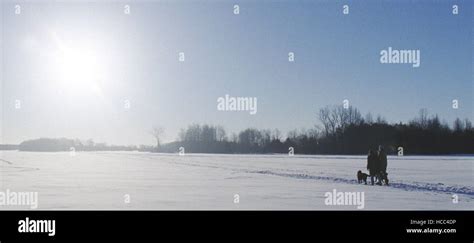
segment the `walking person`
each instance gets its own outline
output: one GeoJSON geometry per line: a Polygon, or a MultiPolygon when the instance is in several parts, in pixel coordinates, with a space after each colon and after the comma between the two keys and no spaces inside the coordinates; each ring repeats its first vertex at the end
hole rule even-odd
{"type": "Polygon", "coordinates": [[[387,169],[387,156],[382,145],[379,145],[378,154],[379,168],[379,182],[376,184],[381,185],[382,185],[382,181],[384,181],[386,186],[387,185],[388,185],[388,175],[386,171],[387,169]]]}
{"type": "Polygon", "coordinates": [[[377,155],[373,150],[369,150],[368,152],[367,165],[367,170],[369,170],[369,175],[371,178],[371,185],[374,185],[374,180],[380,171],[378,164],[378,160],[377,155]]]}

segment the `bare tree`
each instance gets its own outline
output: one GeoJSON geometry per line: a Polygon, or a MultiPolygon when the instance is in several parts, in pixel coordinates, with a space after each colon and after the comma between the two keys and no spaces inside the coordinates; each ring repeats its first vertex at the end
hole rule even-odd
{"type": "Polygon", "coordinates": [[[316,139],[320,138],[321,132],[321,127],[317,125],[316,124],[313,128],[308,131],[308,134],[310,138],[316,139]]]}
{"type": "Polygon", "coordinates": [[[222,142],[227,140],[227,137],[225,129],[221,126],[219,124],[216,128],[216,133],[217,141],[218,141],[222,142]]]}
{"type": "Polygon", "coordinates": [[[456,132],[462,132],[460,131],[464,130],[464,123],[460,120],[462,119],[456,118],[454,122],[453,129],[456,132]]]}
{"type": "Polygon", "coordinates": [[[263,129],[265,130],[261,130],[262,136],[262,141],[264,146],[268,144],[270,144],[271,140],[271,130],[269,129],[263,129]]]}
{"type": "Polygon", "coordinates": [[[232,133],[231,137],[231,141],[234,143],[238,143],[239,142],[239,138],[237,134],[236,133],[232,133]]]}
{"type": "Polygon", "coordinates": [[[319,110],[319,119],[323,126],[323,130],[326,136],[326,137],[332,134],[335,134],[338,129],[342,129],[342,131],[351,125],[360,125],[364,121],[360,112],[358,109],[351,106],[345,109],[343,106],[339,106],[331,107],[327,106],[319,110]]]}
{"type": "Polygon", "coordinates": [[[290,131],[287,134],[287,138],[291,140],[296,140],[297,136],[298,138],[298,133],[297,129],[294,129],[290,131]]]}
{"type": "Polygon", "coordinates": [[[366,114],[365,118],[365,122],[370,125],[374,123],[373,118],[371,113],[370,112],[366,114]]]}
{"type": "Polygon", "coordinates": [[[344,130],[349,126],[352,125],[360,125],[363,121],[361,114],[358,109],[352,106],[347,107],[349,108],[344,108],[343,106],[339,106],[332,109],[332,113],[334,118],[335,127],[344,130]]]}
{"type": "Polygon", "coordinates": [[[473,129],[473,127],[471,121],[469,119],[465,118],[465,123],[464,127],[466,131],[469,131],[473,129]]]}
{"type": "Polygon", "coordinates": [[[319,119],[323,126],[324,131],[326,136],[329,136],[331,124],[330,119],[330,111],[329,107],[324,107],[326,108],[321,108],[319,111],[319,119]]]}
{"type": "Polygon", "coordinates": [[[157,148],[159,148],[161,143],[161,138],[164,133],[164,128],[160,126],[155,126],[154,128],[153,126],[151,133],[156,140],[157,142],[157,148]]]}
{"type": "MultiPolygon", "coordinates": [[[[345,127],[349,122],[349,117],[350,113],[343,108],[343,106],[339,106],[333,107],[327,106],[324,108],[320,109],[319,114],[319,119],[321,122],[323,126],[326,136],[328,136],[332,134],[335,134],[337,129],[340,128],[345,128],[345,127]]],[[[352,109],[351,107],[351,111],[352,113],[352,109]]]]}
{"type": "Polygon", "coordinates": [[[281,136],[281,131],[278,129],[274,129],[272,132],[272,140],[277,140],[281,141],[282,135],[281,136]]]}
{"type": "Polygon", "coordinates": [[[356,108],[352,106],[350,106],[348,110],[345,111],[348,113],[347,118],[347,123],[350,125],[359,125],[363,123],[363,119],[361,114],[359,110],[356,108]]]}
{"type": "Polygon", "coordinates": [[[330,130],[331,134],[335,134],[338,126],[341,122],[340,118],[342,117],[338,114],[338,112],[337,108],[333,108],[330,113],[329,116],[329,120],[330,130]]]}
{"type": "Polygon", "coordinates": [[[387,124],[387,122],[384,117],[382,117],[379,113],[376,118],[376,122],[374,123],[379,124],[387,124]]]}
{"type": "Polygon", "coordinates": [[[420,128],[427,128],[428,124],[428,110],[425,108],[423,108],[419,110],[419,121],[418,121],[420,126],[422,127],[420,128]]]}

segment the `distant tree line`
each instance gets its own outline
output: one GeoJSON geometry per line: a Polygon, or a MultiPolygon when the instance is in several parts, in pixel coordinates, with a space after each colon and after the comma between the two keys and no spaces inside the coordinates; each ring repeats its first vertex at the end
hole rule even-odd
{"type": "Polygon", "coordinates": [[[178,141],[166,144],[165,144],[158,149],[159,152],[176,152],[180,147],[184,147],[186,152],[199,153],[280,153],[288,149],[281,141],[282,137],[281,133],[278,129],[272,130],[261,130],[250,128],[244,130],[237,134],[233,134],[229,137],[222,126],[193,124],[180,131],[178,141]]]}
{"type": "Polygon", "coordinates": [[[41,138],[37,139],[29,140],[24,141],[17,146],[20,151],[46,151],[50,152],[67,151],[112,151],[152,151],[154,146],[143,146],[145,145],[137,146],[132,145],[126,146],[108,145],[105,143],[96,143],[90,139],[86,141],[82,141],[78,139],[56,138],[41,138]]]}
{"type": "Polygon", "coordinates": [[[421,109],[418,116],[410,121],[406,124],[400,123],[388,124],[383,117],[377,116],[375,122],[370,112],[363,119],[358,109],[351,107],[345,109],[341,106],[336,107],[327,107],[320,110],[318,115],[323,127],[321,136],[317,140],[316,153],[345,154],[353,154],[366,153],[369,148],[375,149],[378,145],[382,145],[387,148],[389,152],[398,152],[398,148],[402,148],[404,154],[474,154],[474,130],[471,122],[467,119],[462,120],[458,118],[454,121],[452,128],[446,123],[441,121],[437,115],[429,116],[426,109],[421,109]]]}
{"type": "Polygon", "coordinates": [[[317,116],[321,124],[311,129],[293,130],[283,139],[280,130],[261,130],[249,128],[228,137],[224,128],[220,126],[192,124],[180,132],[178,141],[160,146],[157,151],[162,152],[177,152],[181,146],[186,152],[199,153],[288,153],[290,147],[294,148],[295,153],[304,154],[366,154],[369,149],[375,149],[380,145],[384,146],[389,153],[396,153],[401,149],[404,154],[474,154],[474,130],[471,123],[468,119],[462,120],[457,118],[451,128],[446,122],[441,122],[437,115],[429,116],[426,109],[421,109],[418,117],[405,124],[401,123],[389,124],[380,114],[375,120],[370,112],[363,117],[358,109],[351,106],[345,108],[341,106],[328,106],[319,110],[317,116]]]}
{"type": "Polygon", "coordinates": [[[19,145],[18,147],[18,145],[8,144],[0,144],[0,150],[18,150],[19,145]]]}
{"type": "MultiPolygon", "coordinates": [[[[310,129],[292,130],[284,137],[278,129],[273,130],[249,128],[229,135],[222,126],[193,124],[179,132],[177,141],[164,144],[160,143],[164,129],[160,127],[153,128],[151,134],[157,141],[156,146],[136,145],[124,146],[108,145],[104,143],[96,143],[91,140],[83,141],[76,139],[58,138],[60,139],[45,138],[23,141],[17,148],[22,151],[70,151],[73,147],[75,151],[141,151],[176,153],[182,146],[187,153],[288,153],[291,146],[296,154],[366,154],[369,149],[375,149],[380,145],[385,146],[387,153],[396,153],[401,147],[404,154],[474,154],[474,129],[471,122],[467,119],[462,120],[457,118],[451,126],[439,119],[437,115],[429,116],[426,109],[421,109],[418,116],[405,124],[401,123],[388,124],[384,118],[379,115],[375,118],[369,113],[363,117],[358,109],[351,106],[347,107],[339,106],[326,106],[316,114],[321,124],[310,129]]],[[[11,149],[16,147],[11,145],[2,149],[11,149]]]]}

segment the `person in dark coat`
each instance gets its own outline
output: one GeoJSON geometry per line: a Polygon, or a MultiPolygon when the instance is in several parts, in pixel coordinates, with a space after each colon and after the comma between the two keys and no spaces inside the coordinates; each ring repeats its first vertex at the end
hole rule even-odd
{"type": "Polygon", "coordinates": [[[371,184],[374,185],[374,179],[378,174],[380,171],[380,169],[378,165],[378,160],[377,156],[375,152],[371,150],[370,149],[368,153],[367,164],[367,169],[369,170],[369,174],[371,178],[371,184]]]}
{"type": "Polygon", "coordinates": [[[383,180],[387,186],[388,184],[388,178],[386,170],[387,170],[387,156],[382,145],[379,146],[378,155],[378,159],[380,167],[379,168],[379,182],[376,184],[381,185],[382,183],[383,180]]]}

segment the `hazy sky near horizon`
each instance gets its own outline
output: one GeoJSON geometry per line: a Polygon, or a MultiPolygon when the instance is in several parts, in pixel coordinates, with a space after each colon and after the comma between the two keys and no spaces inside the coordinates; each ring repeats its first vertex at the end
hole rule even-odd
{"type": "Polygon", "coordinates": [[[450,124],[456,117],[474,119],[473,84],[473,1],[458,1],[459,15],[452,15],[452,3],[445,1],[263,1],[139,1],[130,3],[130,15],[124,14],[124,3],[112,1],[85,3],[77,0],[72,3],[45,1],[37,3],[20,3],[21,13],[15,15],[15,1],[2,2],[1,27],[2,135],[0,143],[19,143],[23,140],[42,137],[62,137],[86,139],[113,144],[155,144],[150,132],[154,124],[165,127],[165,141],[174,141],[179,130],[192,123],[221,124],[229,133],[250,127],[272,129],[278,128],[284,133],[296,128],[309,128],[318,123],[317,111],[327,105],[341,105],[345,98],[364,113],[380,114],[390,122],[407,122],[418,114],[418,109],[425,108],[450,124]],[[380,51],[389,47],[396,49],[420,50],[420,67],[415,68],[410,64],[380,64],[380,51]],[[217,99],[226,95],[237,97],[257,97],[258,111],[254,116],[247,111],[217,111],[217,99]],[[342,15],[343,4],[349,4],[349,15],[342,15]],[[295,52],[295,62],[288,62],[288,52],[295,52]],[[452,109],[452,99],[459,99],[459,109],[452,109]],[[234,3],[240,6],[240,14],[234,15],[234,3]],[[185,62],[179,62],[179,52],[184,52],[185,62]]]}

